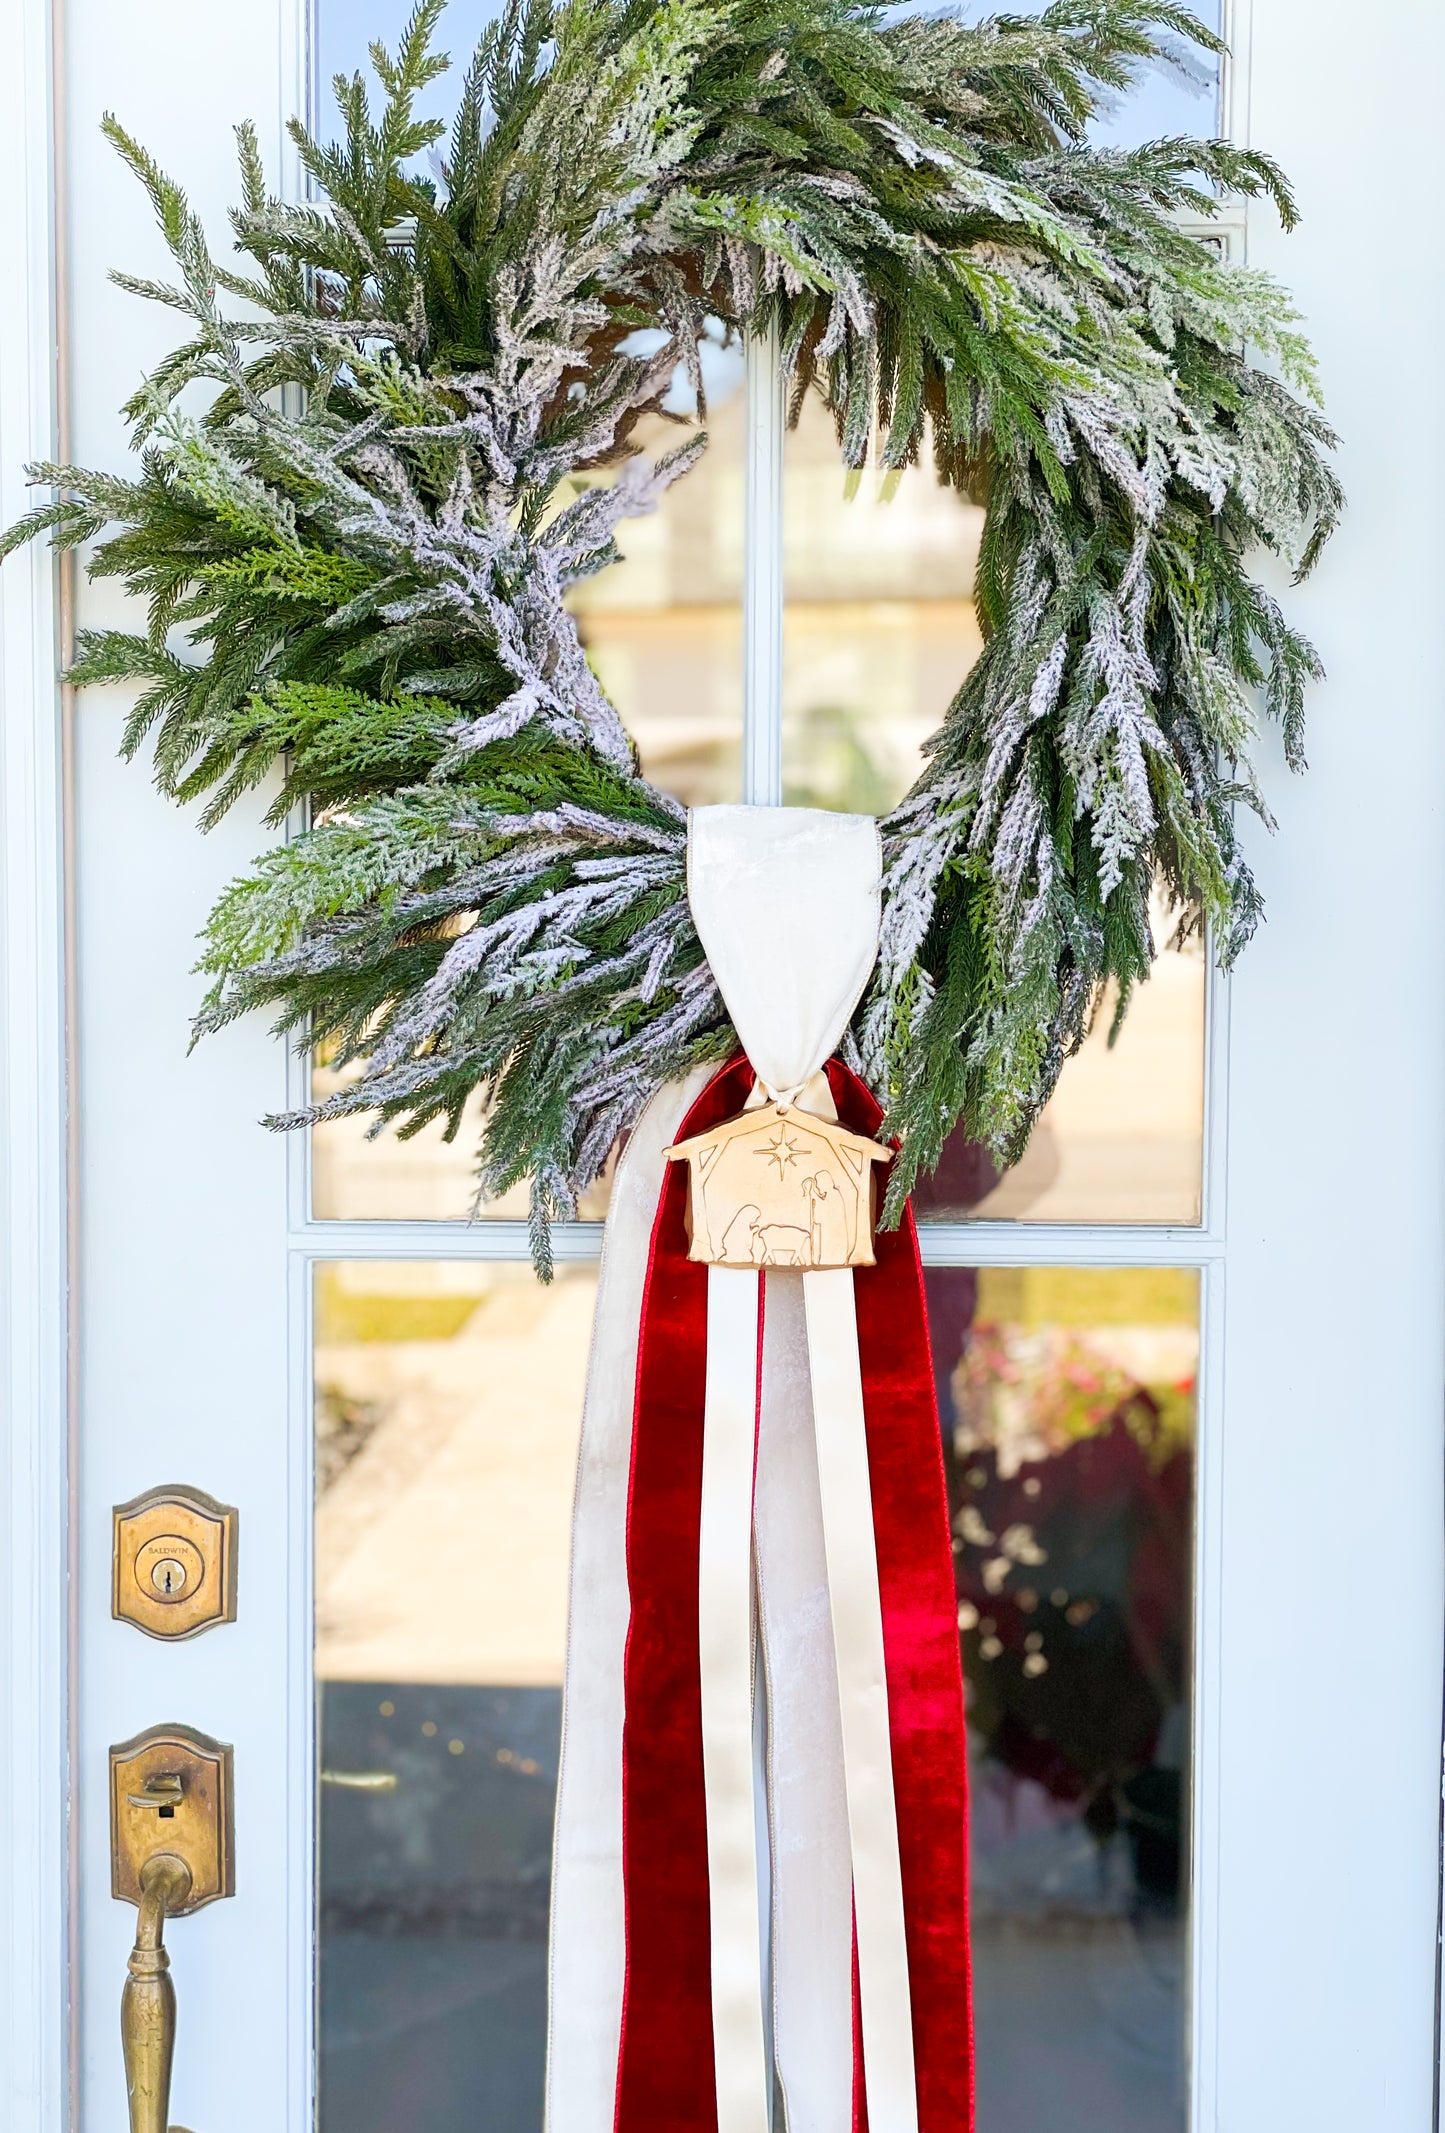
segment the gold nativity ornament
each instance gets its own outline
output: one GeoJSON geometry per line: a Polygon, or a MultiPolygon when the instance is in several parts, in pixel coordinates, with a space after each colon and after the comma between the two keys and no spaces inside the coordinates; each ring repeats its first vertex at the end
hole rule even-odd
{"type": "Polygon", "coordinates": [[[890,1161],[892,1150],[837,1123],[780,1102],[743,1112],[664,1151],[669,1159],[689,1163],[689,1259],[723,1267],[832,1269],[873,1265],[873,1164],[890,1161]]]}

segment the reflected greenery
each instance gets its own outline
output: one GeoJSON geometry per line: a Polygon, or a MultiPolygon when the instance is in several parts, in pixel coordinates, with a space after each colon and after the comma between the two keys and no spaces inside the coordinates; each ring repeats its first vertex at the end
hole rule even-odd
{"type": "Polygon", "coordinates": [[[798,743],[784,787],[784,804],[879,815],[892,799],[891,780],[868,746],[861,716],[855,708],[841,704],[820,704],[804,710],[794,721],[798,743]]]}

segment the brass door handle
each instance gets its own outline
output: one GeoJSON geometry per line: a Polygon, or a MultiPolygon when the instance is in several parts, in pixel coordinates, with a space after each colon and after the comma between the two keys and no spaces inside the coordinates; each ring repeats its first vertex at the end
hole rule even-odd
{"type": "Polygon", "coordinates": [[[138,1920],[121,2002],[121,2030],[131,2133],[183,2133],[169,2124],[169,2101],[176,2026],[176,1999],[164,1937],[166,1920],[184,1916],[234,1892],[231,1748],[192,1728],[163,1724],[110,1750],[110,1800],[113,1896],[138,1906],[138,1920]]]}
{"type": "Polygon", "coordinates": [[[139,1790],[126,1792],[126,1801],[131,1806],[160,1811],[172,1809],[181,1802],[184,1792],[182,1777],[177,1773],[156,1774],[148,1775],[139,1790]]]}
{"type": "Polygon", "coordinates": [[[169,2133],[169,2099],[176,2024],[176,1999],[163,1938],[166,1915],[184,1905],[192,1890],[192,1874],[183,1860],[163,1851],[152,1856],[141,1869],[138,1923],[121,2002],[121,2024],[131,2133],[169,2133]]]}

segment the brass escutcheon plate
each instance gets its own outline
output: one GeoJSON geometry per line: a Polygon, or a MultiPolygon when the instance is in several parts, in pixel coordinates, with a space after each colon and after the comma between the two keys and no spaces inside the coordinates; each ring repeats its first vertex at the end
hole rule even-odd
{"type": "Polygon", "coordinates": [[[113,1615],[154,1637],[171,1641],[192,1636],[236,1616],[237,1511],[197,1489],[171,1484],[151,1490],[115,1508],[113,1515],[113,1615]]]}
{"type": "Polygon", "coordinates": [[[235,1891],[231,1747],[182,1724],[157,1725],[110,1749],[110,1814],[113,1897],[139,1905],[141,1868],[158,1852],[182,1858],[191,1875],[191,1893],[170,1915],[183,1916],[235,1891]]]}

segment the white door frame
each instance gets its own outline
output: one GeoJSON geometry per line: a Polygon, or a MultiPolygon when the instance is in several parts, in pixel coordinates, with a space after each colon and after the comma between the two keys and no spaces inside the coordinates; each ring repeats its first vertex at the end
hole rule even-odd
{"type": "MultiPolygon", "coordinates": [[[[57,653],[60,623],[58,571],[38,547],[0,570],[0,1715],[0,1974],[5,1977],[0,2126],[7,2133],[61,2133],[71,2118],[70,1935],[73,1916],[70,1817],[69,1339],[67,1250],[65,768],[57,653]]],[[[6,295],[0,335],[0,519],[8,523],[29,505],[21,471],[26,460],[58,456],[57,301],[52,142],[52,20],[47,0],[11,0],[0,15],[0,284],[6,295]]]]}
{"type": "MultiPolygon", "coordinates": [[[[1368,55],[1350,37],[1349,0],[1235,0],[1231,111],[1236,139],[1257,131],[1297,182],[1310,220],[1285,247],[1264,215],[1251,221],[1250,252],[1298,289],[1323,359],[1353,507],[1344,534],[1314,585],[1290,597],[1324,649],[1332,680],[1311,705],[1314,767],[1303,787],[1266,765],[1285,837],[1251,841],[1273,916],[1229,990],[1235,1060],[1228,1147],[1214,1124],[1203,1229],[1057,1235],[1057,1258],[1187,1264],[1203,1268],[1196,1717],[1195,2133],[1262,2133],[1292,2123],[1416,2133],[1431,2106],[1441,1677],[1441,1413],[1445,1374],[1445,989],[1438,942],[1445,901],[1445,728],[1438,595],[1445,555],[1445,426],[1415,433],[1407,456],[1358,356],[1364,317],[1424,367],[1445,338],[1445,244],[1428,207],[1439,192],[1433,97],[1445,55],[1445,24],[1404,0],[1377,11],[1368,55]],[[1361,1441],[1360,1496],[1316,1484],[1318,1447],[1341,1430],[1361,1441]],[[1376,940],[1360,920],[1358,882],[1386,895],[1404,858],[1408,881],[1395,927],[1376,940]],[[1399,193],[1387,217],[1340,146],[1349,113],[1355,155],[1391,156],[1399,193]],[[1352,1012],[1341,986],[1342,949],[1369,946],[1380,980],[1352,1012]],[[1355,1120],[1380,1086],[1403,1158],[1386,1158],[1355,1120]],[[1251,1743],[1265,1767],[1296,1780],[1280,1811],[1252,1784],[1251,1743]],[[1257,1665],[1260,1638],[1275,1637],[1281,1658],[1272,1676],[1257,1665]],[[1341,1574],[1321,1587],[1316,1574],[1326,1540],[1341,1574]]],[[[3,1618],[7,1747],[0,1759],[0,1941],[9,1969],[3,2133],[59,2133],[74,2122],[70,1959],[79,1840],[69,1824],[71,1593],[98,1590],[95,1566],[75,1578],[67,1319],[65,746],[56,668],[58,572],[39,548],[0,572],[0,992],[6,1042],[0,1144],[3,1618]]],[[[64,342],[55,269],[54,182],[69,159],[52,126],[52,36],[72,76],[55,0],[13,0],[0,14],[0,289],[0,510],[23,509],[20,462],[57,451],[56,350],[64,342]]],[[[309,1263],[318,1257],[498,1254],[507,1241],[441,1225],[311,1224],[295,1185],[271,1246],[291,1251],[293,1328],[307,1324],[309,1263]]],[[[307,55],[300,0],[273,0],[275,117],[303,103],[307,55]]],[[[306,1611],[306,1514],[295,1505],[275,1539],[288,1563],[276,1604],[306,1611]]],[[[289,1686],[292,1797],[309,1798],[309,1704],[297,1681],[289,1686]]],[[[1224,986],[1211,994],[1211,1109],[1221,1122],[1226,1094],[1224,986]]],[[[286,1831],[292,1915],[310,1873],[307,1816],[291,1813],[286,1831]]],[[[973,1264],[1017,1261],[1018,1231],[969,1225],[973,1264]]],[[[113,2028],[116,1975],[84,1980],[96,2035],[113,2028]]],[[[309,2009],[288,2027],[292,2100],[309,2044],[309,2009]]],[[[596,1243],[580,1230],[558,1240],[568,1255],[591,1256],[596,1243]]],[[[177,2107],[204,2120],[208,2100],[187,2090],[177,2107]]],[[[960,1240],[938,1236],[927,1253],[955,1260],[960,1240]]]]}

